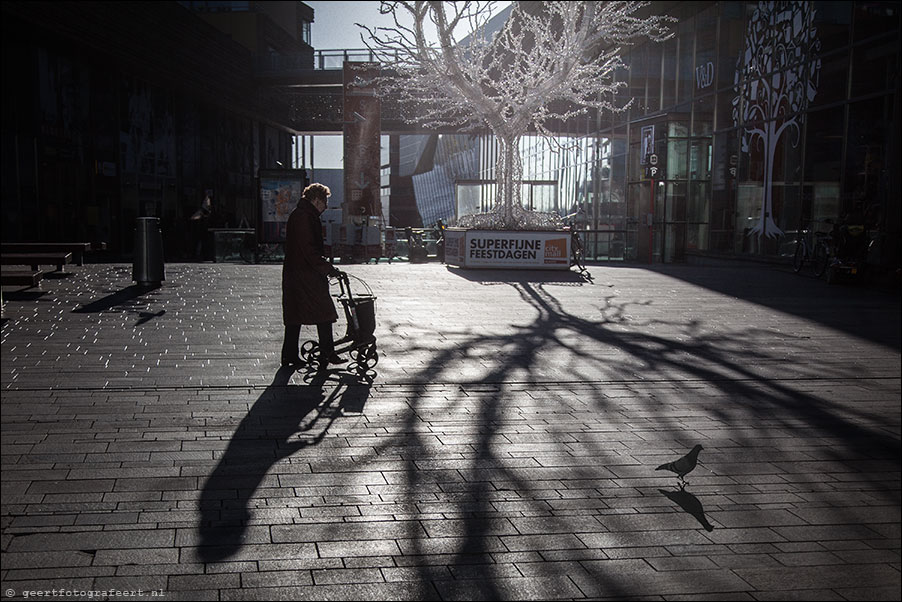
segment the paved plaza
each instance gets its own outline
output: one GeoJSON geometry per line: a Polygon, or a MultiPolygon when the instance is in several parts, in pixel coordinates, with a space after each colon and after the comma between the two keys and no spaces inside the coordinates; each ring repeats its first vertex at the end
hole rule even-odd
{"type": "Polygon", "coordinates": [[[2,586],[5,597],[206,600],[439,600],[562,599],[863,600],[900,598],[900,302],[897,290],[832,285],[773,266],[591,266],[591,282],[572,272],[474,271],[396,262],[342,267],[376,294],[378,364],[365,374],[342,368],[323,373],[281,368],[280,265],[171,264],[161,288],[134,287],[129,264],[96,264],[77,267],[32,289],[5,288],[2,334],[2,586]],[[704,448],[683,489],[675,474],[654,468],[683,456],[697,443],[704,448]]]}

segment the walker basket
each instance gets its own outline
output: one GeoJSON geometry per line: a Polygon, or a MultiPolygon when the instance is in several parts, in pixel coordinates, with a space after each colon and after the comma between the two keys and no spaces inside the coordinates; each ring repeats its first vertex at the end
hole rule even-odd
{"type": "Polygon", "coordinates": [[[341,298],[341,300],[344,305],[349,325],[352,329],[353,338],[357,342],[362,342],[372,338],[376,328],[375,309],[375,305],[376,297],[369,295],[357,295],[352,299],[341,298]]]}

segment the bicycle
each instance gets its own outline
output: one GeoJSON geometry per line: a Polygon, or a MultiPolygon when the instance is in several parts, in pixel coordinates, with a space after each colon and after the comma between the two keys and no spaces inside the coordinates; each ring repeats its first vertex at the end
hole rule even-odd
{"type": "Polygon", "coordinates": [[[581,273],[587,273],[587,269],[585,263],[585,249],[578,231],[576,230],[571,230],[571,266],[576,266],[581,273]]]}
{"type": "Polygon", "coordinates": [[[586,255],[585,246],[579,234],[579,230],[574,222],[574,218],[581,213],[578,212],[568,215],[563,219],[568,220],[564,229],[570,231],[571,239],[570,267],[576,267],[579,272],[586,278],[591,280],[591,277],[586,267],[585,260],[586,255]]]}
{"type": "Polygon", "coordinates": [[[810,243],[811,229],[802,229],[799,233],[793,258],[793,271],[799,274],[806,265],[810,266],[812,274],[820,279],[824,274],[830,261],[830,246],[832,237],[829,233],[821,232],[814,232],[814,241],[810,243]]]}

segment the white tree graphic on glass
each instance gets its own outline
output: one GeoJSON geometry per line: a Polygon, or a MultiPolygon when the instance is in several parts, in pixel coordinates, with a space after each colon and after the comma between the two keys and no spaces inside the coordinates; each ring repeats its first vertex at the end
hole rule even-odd
{"type": "Polygon", "coordinates": [[[494,210],[471,219],[468,226],[487,228],[546,228],[555,217],[528,212],[522,208],[520,182],[523,176],[518,142],[531,128],[550,137],[547,127],[551,120],[566,120],[583,113],[590,107],[615,111],[627,108],[612,104],[613,93],[626,83],[614,81],[614,72],[623,66],[618,46],[643,37],[661,41],[670,35],[664,24],[671,19],[655,16],[644,18],[633,16],[646,2],[543,2],[537,15],[523,10],[516,2],[508,19],[497,34],[489,35],[486,28],[494,14],[494,2],[381,2],[381,13],[393,15],[395,27],[373,28],[360,25],[369,34],[364,41],[383,63],[384,74],[377,83],[381,94],[400,102],[406,109],[402,118],[429,128],[452,128],[457,131],[492,131],[498,144],[494,210]],[[430,42],[426,24],[434,25],[438,42],[430,42]],[[469,33],[466,43],[456,43],[455,34],[469,33]]]}
{"type": "Polygon", "coordinates": [[[773,179],[777,144],[786,131],[794,133],[793,148],[798,146],[806,107],[815,97],[821,63],[815,56],[820,47],[814,22],[815,10],[811,2],[760,1],[749,21],[744,54],[739,59],[734,81],[737,94],[733,102],[733,125],[743,126],[742,151],[749,154],[754,148],[764,152],[764,168],[762,209],[758,222],[749,232],[760,237],[776,237],[784,234],[774,221],[773,210],[773,179]]]}

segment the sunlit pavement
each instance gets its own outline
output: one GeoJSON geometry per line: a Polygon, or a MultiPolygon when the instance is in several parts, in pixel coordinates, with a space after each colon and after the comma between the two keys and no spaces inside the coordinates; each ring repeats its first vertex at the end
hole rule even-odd
{"type": "Polygon", "coordinates": [[[2,588],[8,598],[58,590],[64,599],[125,595],[148,599],[484,599],[688,598],[743,599],[899,599],[900,581],[900,304],[897,292],[828,284],[773,267],[591,266],[591,283],[572,272],[468,271],[399,262],[348,266],[354,292],[376,294],[378,364],[367,371],[348,366],[325,373],[281,368],[280,265],[170,264],[161,288],[133,287],[130,265],[86,265],[26,291],[5,287],[2,338],[2,588]],[[683,455],[697,443],[705,446],[684,490],[674,474],[653,469],[683,455]]]}

